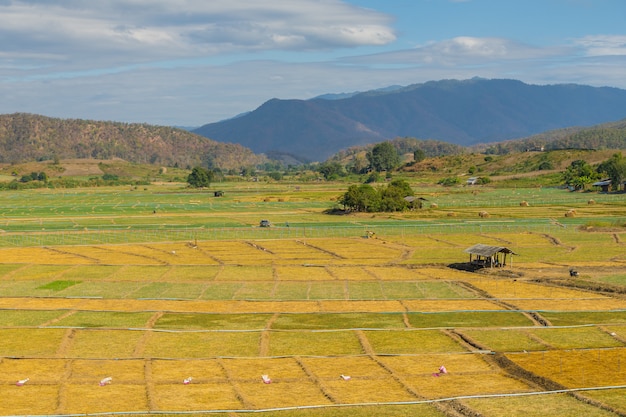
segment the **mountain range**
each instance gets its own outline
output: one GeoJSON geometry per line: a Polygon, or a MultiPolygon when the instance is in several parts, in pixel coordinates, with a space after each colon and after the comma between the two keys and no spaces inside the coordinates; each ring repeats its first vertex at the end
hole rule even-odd
{"type": "Polygon", "coordinates": [[[285,154],[303,161],[322,161],[341,150],[400,137],[437,140],[465,146],[496,142],[526,137],[551,130],[577,126],[589,126],[619,120],[626,117],[626,90],[609,87],[594,87],[574,84],[532,85],[515,80],[474,78],[469,80],[448,80],[434,81],[402,87],[396,86],[367,92],[320,96],[309,100],[291,100],[271,99],[256,109],[238,117],[202,126],[192,131],[213,140],[240,144],[256,153],[271,155],[285,154]]]}

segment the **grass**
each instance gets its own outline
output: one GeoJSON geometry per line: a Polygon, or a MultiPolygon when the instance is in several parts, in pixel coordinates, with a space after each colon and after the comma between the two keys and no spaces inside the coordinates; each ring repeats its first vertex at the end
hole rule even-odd
{"type": "Polygon", "coordinates": [[[514,312],[445,312],[443,313],[408,313],[408,319],[411,326],[415,328],[452,328],[475,327],[500,327],[523,326],[532,326],[530,319],[520,313],[514,312]]]}

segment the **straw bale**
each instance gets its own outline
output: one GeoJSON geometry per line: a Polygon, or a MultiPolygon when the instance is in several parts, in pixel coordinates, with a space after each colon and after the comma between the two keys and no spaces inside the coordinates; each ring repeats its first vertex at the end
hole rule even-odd
{"type": "Polygon", "coordinates": [[[596,201],[592,199],[591,199],[586,202],[590,205],[592,205],[596,203],[596,201]]]}
{"type": "Polygon", "coordinates": [[[576,210],[572,209],[568,210],[565,214],[565,217],[575,217],[576,215],[576,210]]]}
{"type": "Polygon", "coordinates": [[[523,207],[528,207],[529,205],[530,204],[526,201],[522,201],[521,203],[520,201],[520,206],[523,207]]]}
{"type": "Polygon", "coordinates": [[[487,218],[490,217],[489,213],[485,211],[482,211],[478,213],[479,217],[483,218],[487,218]]]}
{"type": "Polygon", "coordinates": [[[455,217],[457,216],[456,212],[448,212],[447,215],[447,217],[455,217]]]}

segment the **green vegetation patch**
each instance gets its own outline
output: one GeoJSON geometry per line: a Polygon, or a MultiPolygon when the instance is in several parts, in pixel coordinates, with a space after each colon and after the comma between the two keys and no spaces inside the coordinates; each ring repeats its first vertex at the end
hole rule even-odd
{"type": "Polygon", "coordinates": [[[623,347],[624,345],[607,333],[595,327],[568,328],[553,328],[531,329],[529,332],[544,341],[549,345],[555,348],[562,349],[589,348],[618,347],[623,347]]]}
{"type": "Polygon", "coordinates": [[[58,281],[53,281],[44,285],[37,287],[37,289],[44,290],[60,291],[70,287],[81,283],[83,281],[61,280],[56,280],[58,281]]]}
{"type": "MultiPolygon", "coordinates": [[[[580,416],[597,417],[607,417],[615,415],[611,412],[580,401],[572,397],[565,394],[554,394],[550,395],[541,395],[508,397],[481,399],[472,399],[462,400],[462,402],[482,415],[493,417],[541,417],[545,416],[558,417],[580,416]]],[[[590,394],[586,392],[582,395],[595,397],[599,393],[612,393],[615,391],[600,391],[590,394]]],[[[622,396],[621,404],[625,405],[623,389],[620,395],[622,396]]]]}
{"type": "Polygon", "coordinates": [[[40,326],[62,315],[65,312],[59,311],[49,311],[27,310],[0,310],[0,326],[40,326]]]}
{"type": "Polygon", "coordinates": [[[533,324],[531,320],[522,314],[517,312],[500,311],[496,312],[455,312],[433,313],[408,313],[409,322],[413,328],[448,328],[471,327],[502,327],[525,326],[532,326],[533,324]]]}
{"type": "Polygon", "coordinates": [[[78,312],[62,319],[55,323],[55,326],[61,326],[94,328],[143,328],[154,313],[137,313],[115,312],[78,312]]]}
{"type": "Polygon", "coordinates": [[[462,330],[462,333],[482,346],[493,351],[502,352],[532,351],[548,349],[548,346],[533,338],[525,330],[509,329],[475,330],[462,330]]]}
{"type": "Polygon", "coordinates": [[[272,325],[272,329],[286,330],[309,329],[392,329],[405,328],[403,320],[402,314],[388,313],[312,313],[310,314],[281,314],[272,325]]]}
{"type": "Polygon", "coordinates": [[[465,352],[464,348],[448,336],[437,330],[413,330],[409,331],[368,331],[364,332],[368,340],[374,351],[378,354],[413,354],[442,353],[465,352]]]}
{"type": "Polygon", "coordinates": [[[155,325],[156,329],[218,330],[263,330],[273,315],[268,314],[190,314],[168,313],[159,318],[155,325]]]}
{"type": "Polygon", "coordinates": [[[546,311],[541,313],[543,317],[550,321],[550,323],[556,326],[566,326],[592,324],[621,324],[626,323],[626,311],[592,311],[588,312],[584,311],[570,312],[550,312],[546,311]]]}

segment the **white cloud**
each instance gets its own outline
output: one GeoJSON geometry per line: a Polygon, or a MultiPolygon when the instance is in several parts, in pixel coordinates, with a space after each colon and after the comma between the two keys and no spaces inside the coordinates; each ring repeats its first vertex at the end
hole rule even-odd
{"type": "Polygon", "coordinates": [[[588,56],[599,56],[622,55],[626,55],[626,35],[591,35],[582,38],[575,41],[576,44],[582,47],[588,56]]]}
{"type": "MultiPolygon", "coordinates": [[[[24,52],[34,56],[45,53],[56,57],[65,64],[64,69],[90,68],[106,65],[114,65],[208,55],[271,50],[303,50],[385,44],[395,40],[390,16],[354,6],[339,0],[276,0],[269,2],[254,0],[126,0],[92,1],[62,0],[54,1],[17,0],[0,4],[0,39],[11,40],[0,43],[0,65],[10,59],[23,62],[28,59],[24,52]]],[[[41,56],[37,63],[45,61],[41,56]]]]}

